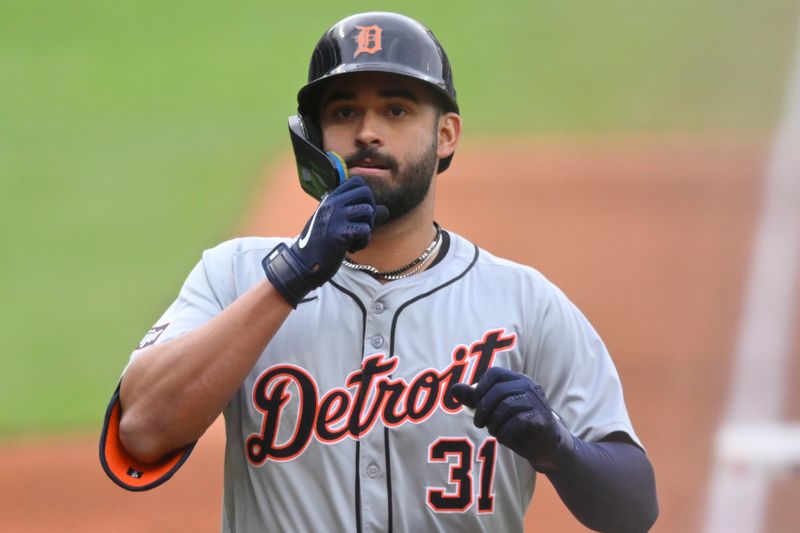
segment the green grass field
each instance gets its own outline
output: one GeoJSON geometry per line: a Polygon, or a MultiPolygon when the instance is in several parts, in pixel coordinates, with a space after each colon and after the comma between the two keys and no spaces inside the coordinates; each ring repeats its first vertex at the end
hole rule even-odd
{"type": "MultiPolygon", "coordinates": [[[[295,109],[294,94],[304,81],[310,53],[319,35],[334,21],[350,13],[374,8],[374,3],[308,1],[296,4],[247,1],[231,3],[174,1],[56,2],[3,0],[0,4],[0,186],[3,259],[0,263],[0,289],[4,297],[0,335],[0,437],[96,427],[130,350],[172,299],[202,249],[233,235],[243,207],[274,153],[288,149],[285,118],[295,109]]],[[[798,18],[796,0],[721,0],[656,2],[590,1],[504,1],[502,9],[485,2],[384,2],[382,6],[416,16],[433,28],[451,56],[468,138],[530,133],[567,135],[647,131],[770,131],[777,117],[798,18]]]]}

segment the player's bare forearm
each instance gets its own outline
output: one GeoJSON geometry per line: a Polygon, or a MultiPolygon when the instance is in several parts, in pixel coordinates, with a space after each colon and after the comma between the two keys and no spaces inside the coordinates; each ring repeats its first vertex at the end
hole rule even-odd
{"type": "Polygon", "coordinates": [[[146,349],[134,359],[122,379],[120,393],[122,416],[120,423],[120,437],[124,446],[132,455],[145,462],[157,460],[166,453],[198,439],[220,413],[250,371],[265,347],[291,311],[291,307],[266,279],[251,289],[204,326],[170,341],[146,349]]]}

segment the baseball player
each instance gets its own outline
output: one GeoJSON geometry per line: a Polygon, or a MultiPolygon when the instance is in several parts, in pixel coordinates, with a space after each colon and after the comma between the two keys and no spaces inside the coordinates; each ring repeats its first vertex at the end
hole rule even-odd
{"type": "Polygon", "coordinates": [[[302,187],[321,202],[295,238],[239,238],[205,251],[175,300],[135,350],[109,406],[100,443],[101,462],[112,480],[128,490],[147,490],[167,480],[188,457],[195,442],[220,413],[224,414],[227,440],[222,531],[425,531],[521,531],[538,472],[548,477],[571,512],[587,527],[602,531],[646,531],[658,515],[652,468],[628,418],[618,375],[598,334],[564,294],[535,270],[496,257],[433,221],[436,174],[446,170],[459,143],[461,123],[448,57],[431,32],[416,20],[392,13],[362,13],[340,21],[324,34],[312,54],[308,83],[298,93],[299,112],[289,123],[302,187]]]}

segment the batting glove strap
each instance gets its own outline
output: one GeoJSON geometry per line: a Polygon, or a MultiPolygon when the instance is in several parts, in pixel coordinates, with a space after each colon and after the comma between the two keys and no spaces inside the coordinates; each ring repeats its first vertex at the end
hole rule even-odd
{"type": "Polygon", "coordinates": [[[267,277],[276,289],[292,307],[296,308],[298,304],[309,292],[318,287],[308,281],[313,278],[313,273],[304,267],[289,247],[283,242],[274,248],[261,262],[267,277]]]}

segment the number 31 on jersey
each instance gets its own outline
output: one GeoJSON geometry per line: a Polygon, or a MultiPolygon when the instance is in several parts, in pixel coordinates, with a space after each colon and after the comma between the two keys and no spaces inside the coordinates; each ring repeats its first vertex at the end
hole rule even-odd
{"type": "MultiPolygon", "coordinates": [[[[437,512],[466,512],[473,504],[473,467],[473,455],[476,447],[470,438],[463,437],[454,438],[444,437],[436,440],[428,448],[428,463],[445,463],[449,468],[448,487],[427,487],[427,502],[429,507],[437,512]]],[[[482,442],[475,457],[479,478],[478,513],[492,513],[494,506],[494,495],[492,491],[492,485],[495,467],[497,442],[494,438],[489,437],[482,442]]]]}

